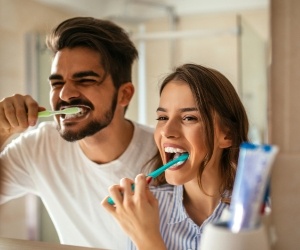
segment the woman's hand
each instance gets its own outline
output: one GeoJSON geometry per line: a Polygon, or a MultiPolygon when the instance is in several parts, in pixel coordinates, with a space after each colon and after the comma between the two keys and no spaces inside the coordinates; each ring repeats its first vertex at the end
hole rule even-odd
{"type": "Polygon", "coordinates": [[[135,182],[129,179],[125,178],[120,181],[120,185],[114,185],[109,188],[109,194],[114,201],[115,205],[110,205],[107,200],[108,196],[102,201],[102,205],[117,221],[125,232],[131,239],[139,250],[153,249],[162,250],[166,249],[160,234],[159,225],[159,215],[158,202],[149,189],[145,175],[141,174],[135,178],[135,182]],[[133,192],[132,188],[132,184],[136,185],[133,192]]]}

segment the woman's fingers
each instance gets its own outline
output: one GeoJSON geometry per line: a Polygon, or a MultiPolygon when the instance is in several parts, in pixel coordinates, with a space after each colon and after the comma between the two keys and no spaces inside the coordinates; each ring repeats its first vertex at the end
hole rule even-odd
{"type": "Polygon", "coordinates": [[[107,197],[102,201],[102,205],[107,209],[112,212],[115,210],[110,207],[117,207],[124,210],[129,209],[127,210],[132,211],[138,207],[147,205],[150,201],[150,204],[156,205],[156,199],[153,195],[149,189],[148,185],[148,181],[147,177],[143,174],[139,174],[135,179],[135,183],[134,181],[128,178],[124,178],[120,180],[120,184],[111,186],[108,190],[110,197],[111,198],[107,197]],[[108,198],[114,200],[114,205],[109,204],[108,198]]]}
{"type": "Polygon", "coordinates": [[[126,201],[131,199],[134,194],[135,190],[135,185],[133,181],[133,180],[126,178],[122,178],[120,181],[120,185],[123,191],[123,201],[126,201]]]}
{"type": "MultiPolygon", "coordinates": [[[[108,192],[110,196],[105,198],[102,202],[102,204],[106,205],[110,205],[108,206],[104,206],[107,208],[111,207],[115,207],[117,203],[120,207],[120,204],[122,204],[123,197],[122,194],[123,192],[121,187],[119,186],[121,185],[113,185],[108,188],[108,192]],[[106,201],[106,203],[103,202],[106,201]],[[112,202],[113,200],[113,204],[112,202]]],[[[113,211],[115,210],[111,210],[109,211],[113,211]]]]}
{"type": "Polygon", "coordinates": [[[136,176],[135,181],[135,196],[139,198],[143,203],[145,199],[146,200],[147,200],[147,196],[146,191],[148,190],[149,192],[148,184],[146,178],[147,177],[143,174],[140,174],[136,176]]]}

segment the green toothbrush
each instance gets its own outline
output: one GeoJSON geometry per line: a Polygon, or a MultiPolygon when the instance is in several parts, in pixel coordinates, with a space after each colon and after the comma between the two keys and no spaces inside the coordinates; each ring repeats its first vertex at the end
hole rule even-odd
{"type": "Polygon", "coordinates": [[[66,114],[74,114],[79,113],[82,109],[78,107],[72,107],[68,108],[60,110],[55,111],[47,110],[38,112],[38,117],[48,117],[53,115],[66,114]]]}

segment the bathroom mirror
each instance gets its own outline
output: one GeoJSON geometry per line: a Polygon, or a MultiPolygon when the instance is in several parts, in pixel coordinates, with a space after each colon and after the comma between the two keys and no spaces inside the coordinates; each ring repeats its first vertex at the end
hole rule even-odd
{"type": "MultiPolygon", "coordinates": [[[[138,49],[140,54],[138,62],[134,65],[133,80],[136,87],[136,93],[127,113],[128,118],[154,127],[156,120],[155,110],[158,102],[158,88],[161,78],[166,74],[176,65],[189,62],[198,63],[218,69],[234,84],[244,103],[250,118],[251,130],[251,137],[258,142],[267,142],[268,90],[269,18],[269,4],[267,0],[230,1],[231,4],[220,1],[160,1],[124,1],[117,6],[117,1],[90,1],[91,6],[98,3],[98,9],[94,7],[90,15],[101,18],[107,18],[116,22],[127,30],[138,49]],[[142,12],[138,11],[136,2],[140,2],[147,11],[142,12]],[[148,13],[142,17],[138,13],[148,13]],[[101,11],[106,11],[102,16],[101,11]]],[[[44,107],[49,107],[49,87],[47,79],[49,75],[51,61],[50,56],[44,45],[45,35],[51,28],[64,19],[79,15],[89,15],[85,1],[63,1],[29,0],[25,2],[14,0],[5,0],[0,2],[0,29],[1,33],[0,50],[0,78],[1,82],[0,89],[1,98],[16,93],[27,93],[33,95],[44,107]]],[[[31,196],[26,196],[16,201],[12,201],[0,207],[0,236],[32,240],[58,242],[56,232],[46,211],[39,199],[31,196]]]]}

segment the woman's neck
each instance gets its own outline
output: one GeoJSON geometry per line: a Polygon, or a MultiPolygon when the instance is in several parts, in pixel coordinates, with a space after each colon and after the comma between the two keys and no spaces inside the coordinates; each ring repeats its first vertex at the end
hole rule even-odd
{"type": "Polygon", "coordinates": [[[200,188],[197,180],[196,179],[190,182],[184,184],[183,204],[188,214],[193,221],[199,226],[212,214],[219,203],[221,198],[220,187],[220,180],[216,177],[210,180],[203,178],[202,185],[203,189],[200,188]]]}

